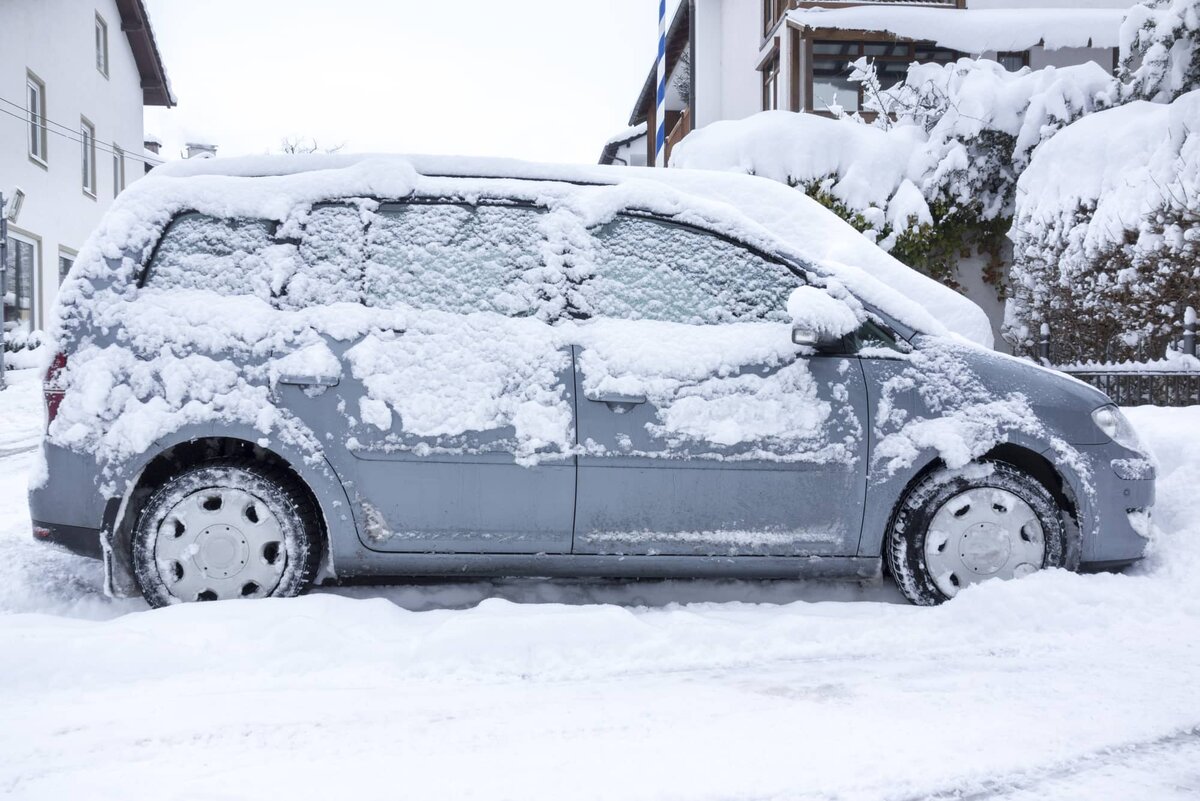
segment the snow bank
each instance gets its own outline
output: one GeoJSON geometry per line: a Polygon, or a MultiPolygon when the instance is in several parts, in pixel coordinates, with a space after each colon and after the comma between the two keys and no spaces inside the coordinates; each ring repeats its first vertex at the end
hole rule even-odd
{"type": "Polygon", "coordinates": [[[1120,27],[1126,12],[1122,9],[1057,8],[973,9],[964,10],[911,7],[898,8],[874,5],[854,8],[792,10],[787,20],[804,28],[819,29],[879,31],[920,41],[932,41],[941,46],[976,55],[988,52],[1025,51],[1040,44],[1049,50],[1068,48],[1114,48],[1118,46],[1120,27]]]}

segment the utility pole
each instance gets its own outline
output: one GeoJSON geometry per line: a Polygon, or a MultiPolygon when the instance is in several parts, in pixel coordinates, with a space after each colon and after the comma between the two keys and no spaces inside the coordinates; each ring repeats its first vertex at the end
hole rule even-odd
{"type": "Polygon", "coordinates": [[[5,389],[5,375],[4,340],[6,309],[5,299],[8,287],[7,270],[8,233],[7,226],[8,219],[5,200],[2,192],[0,192],[0,389],[5,389]]]}

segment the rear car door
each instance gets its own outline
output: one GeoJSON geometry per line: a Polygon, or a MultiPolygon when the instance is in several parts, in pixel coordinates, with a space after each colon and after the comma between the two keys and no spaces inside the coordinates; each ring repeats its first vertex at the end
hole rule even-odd
{"type": "Polygon", "coordinates": [[[857,357],[804,354],[791,340],[785,301],[803,279],[784,264],[713,234],[660,219],[623,215],[594,231],[592,252],[580,258],[592,268],[579,287],[579,302],[590,321],[580,324],[575,366],[580,450],[574,545],[575,553],[734,556],[854,555],[863,519],[867,416],[864,377],[857,357]]]}
{"type": "Polygon", "coordinates": [[[537,315],[536,293],[529,281],[541,270],[540,210],[527,207],[440,202],[414,202],[398,204],[323,207],[313,210],[300,237],[301,268],[289,283],[289,302],[306,306],[309,289],[345,285],[342,301],[356,298],[360,304],[326,307],[325,314],[344,315],[344,327],[356,331],[350,339],[325,338],[335,361],[326,375],[288,375],[280,368],[280,394],[287,406],[344,452],[340,462],[365,547],[388,552],[565,553],[570,551],[575,487],[573,365],[569,346],[560,345],[555,330],[537,315]]]}

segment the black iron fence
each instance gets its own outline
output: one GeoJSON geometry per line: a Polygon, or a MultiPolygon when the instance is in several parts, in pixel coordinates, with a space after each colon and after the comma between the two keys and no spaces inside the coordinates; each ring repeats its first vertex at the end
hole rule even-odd
{"type": "Polygon", "coordinates": [[[1039,344],[1039,355],[1043,363],[1096,387],[1107,394],[1120,406],[1152,405],[1163,406],[1179,406],[1200,405],[1200,361],[1197,357],[1197,318],[1194,309],[1188,308],[1185,314],[1178,348],[1166,358],[1141,363],[1052,365],[1050,359],[1052,339],[1049,327],[1043,324],[1039,344]]]}

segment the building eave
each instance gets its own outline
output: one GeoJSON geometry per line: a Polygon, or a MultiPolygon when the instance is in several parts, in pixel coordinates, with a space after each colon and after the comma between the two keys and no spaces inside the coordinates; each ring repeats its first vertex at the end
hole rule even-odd
{"type": "Polygon", "coordinates": [[[140,76],[144,106],[174,107],[176,102],[143,0],[115,0],[121,19],[121,29],[126,35],[140,76]]]}

